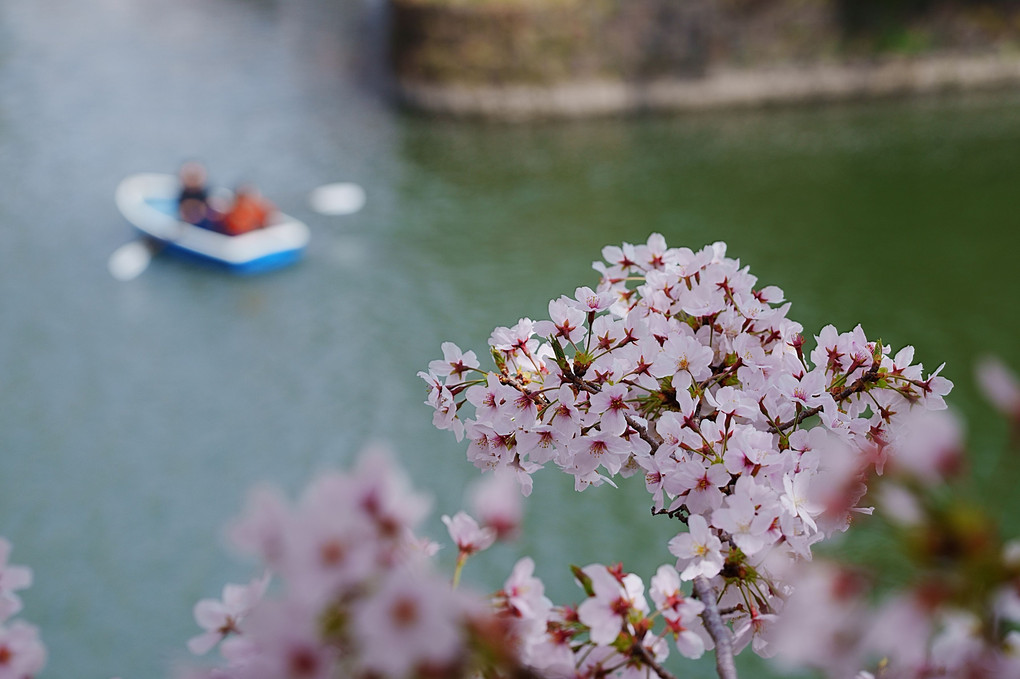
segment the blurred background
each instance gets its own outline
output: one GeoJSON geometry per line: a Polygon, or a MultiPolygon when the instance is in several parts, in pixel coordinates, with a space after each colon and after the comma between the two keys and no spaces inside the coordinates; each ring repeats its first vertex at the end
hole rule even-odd
{"type": "MultiPolygon", "coordinates": [[[[439,515],[461,509],[464,488],[478,476],[451,435],[433,430],[423,382],[416,377],[448,339],[483,356],[492,327],[544,316],[548,300],[598,280],[590,267],[603,246],[663,233],[670,245],[696,248],[721,239],[764,283],[781,286],[809,337],[829,322],[846,331],[857,324],[895,348],[911,343],[928,370],[946,361],[944,374],[957,383],[951,400],[967,419],[975,455],[965,487],[1017,534],[1016,463],[1001,455],[1007,426],[986,411],[970,377],[976,357],[995,352],[1017,369],[1020,285],[1016,272],[1020,92],[1008,91],[793,108],[517,124],[428,118],[401,112],[387,98],[381,3],[332,0],[7,0],[0,7],[0,533],[14,543],[12,561],[35,569],[22,618],[40,626],[51,657],[42,677],[159,677],[186,656],[194,602],[252,576],[256,565],[237,560],[224,545],[221,527],[240,510],[246,489],[267,479],[295,493],[317,470],[349,464],[369,441],[386,441],[420,488],[433,493],[435,516],[424,532],[446,543],[439,515]],[[205,161],[213,183],[255,182],[278,206],[309,223],[313,236],[305,260],[293,268],[260,277],[234,277],[162,256],[131,283],[116,282],[105,268],[110,253],[134,236],[112,201],[121,178],[139,171],[172,172],[192,157],[205,161]],[[369,197],[364,211],[344,218],[319,217],[305,206],[308,191],[333,180],[360,182],[369,197]]],[[[672,526],[652,520],[641,480],[574,494],[570,478],[550,470],[537,477],[524,539],[469,562],[464,579],[485,590],[498,589],[518,556],[532,553],[555,601],[578,599],[567,565],[618,560],[647,579],[663,561],[672,526]]],[[[881,535],[838,545],[847,559],[879,558],[881,535]]],[[[747,653],[740,661],[748,676],[772,676],[747,653]]],[[[683,676],[714,676],[710,660],[683,676]]]]}

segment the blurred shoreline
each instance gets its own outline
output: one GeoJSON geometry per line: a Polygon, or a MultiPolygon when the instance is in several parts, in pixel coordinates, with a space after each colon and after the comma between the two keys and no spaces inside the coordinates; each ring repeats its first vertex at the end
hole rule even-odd
{"type": "Polygon", "coordinates": [[[574,118],[645,112],[674,112],[778,105],[938,93],[957,90],[1001,89],[1020,85],[1020,3],[999,3],[994,7],[980,0],[959,0],[928,9],[890,13],[887,8],[861,18],[858,4],[851,12],[842,0],[695,0],[679,3],[669,0],[529,1],[388,0],[388,60],[396,102],[410,109],[440,115],[497,119],[574,118]]]}
{"type": "Polygon", "coordinates": [[[551,85],[475,85],[428,83],[408,81],[397,83],[397,101],[410,108],[435,114],[508,120],[546,118],[571,118],[644,112],[674,112],[880,98],[968,90],[1004,88],[1020,84],[1020,59],[1014,56],[972,57],[937,56],[864,65],[829,65],[738,70],[721,68],[697,79],[663,79],[655,82],[635,83],[607,81],[569,82],[551,85]]]}

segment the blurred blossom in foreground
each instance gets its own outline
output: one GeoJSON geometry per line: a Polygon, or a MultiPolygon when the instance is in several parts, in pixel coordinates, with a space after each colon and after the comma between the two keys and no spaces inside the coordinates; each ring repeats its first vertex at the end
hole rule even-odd
{"type": "Polygon", "coordinates": [[[32,581],[32,572],[28,567],[8,564],[8,558],[12,545],[5,539],[0,536],[0,679],[30,679],[43,669],[46,661],[46,651],[39,637],[37,627],[20,620],[9,620],[21,610],[21,600],[14,592],[29,587],[32,581]]]}
{"type": "Polygon", "coordinates": [[[978,384],[985,398],[1002,413],[1015,422],[1020,421],[1020,384],[1016,376],[1002,360],[992,355],[981,359],[976,369],[976,376],[978,384]]]}

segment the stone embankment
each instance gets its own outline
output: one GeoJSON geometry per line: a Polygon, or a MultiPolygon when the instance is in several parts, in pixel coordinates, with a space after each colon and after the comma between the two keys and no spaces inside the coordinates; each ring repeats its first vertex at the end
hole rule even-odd
{"type": "Polygon", "coordinates": [[[889,27],[850,27],[843,0],[390,0],[390,60],[398,99],[411,108],[441,114],[509,119],[603,115],[642,111],[675,111],[876,97],[947,90],[1001,87],[1020,84],[1020,10],[956,8],[933,11],[889,27]]]}

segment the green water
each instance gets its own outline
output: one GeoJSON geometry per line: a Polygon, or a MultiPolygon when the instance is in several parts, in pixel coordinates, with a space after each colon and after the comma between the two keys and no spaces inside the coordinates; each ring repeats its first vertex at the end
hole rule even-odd
{"type": "MultiPolygon", "coordinates": [[[[857,324],[896,347],[911,342],[928,368],[944,361],[979,454],[967,490],[996,510],[1016,534],[1015,460],[998,454],[1007,432],[975,396],[970,369],[976,356],[991,350],[1018,367],[1017,199],[1020,96],[1007,94],[790,110],[521,126],[432,121],[395,112],[367,86],[360,7],[322,0],[102,1],[86,8],[50,0],[15,0],[0,7],[0,385],[0,532],[15,543],[14,562],[33,565],[37,582],[25,595],[24,618],[40,626],[51,656],[45,677],[156,677],[185,655],[193,603],[251,575],[252,565],[236,561],[222,546],[221,526],[239,510],[247,487],[269,479],[294,492],[318,469],[349,463],[367,441],[387,440],[420,486],[435,494],[435,516],[459,510],[463,488],[477,476],[452,436],[432,429],[423,384],[416,376],[447,339],[479,352],[493,327],[544,314],[548,300],[596,280],[590,265],[603,246],[663,233],[670,244],[696,247],[721,239],[762,281],[783,287],[808,335],[830,322],[845,330],[857,324]],[[135,171],[170,171],[191,155],[203,158],[219,181],[254,180],[275,202],[309,223],[314,235],[306,261],[292,270],[241,280],[161,258],[129,285],[115,282],[104,269],[108,255],[131,235],[111,202],[118,179],[135,171]],[[315,184],[358,180],[370,196],[365,211],[341,220],[313,215],[301,199],[315,184]]],[[[651,519],[641,482],[574,494],[569,477],[550,470],[537,477],[524,539],[469,562],[464,579],[488,590],[499,586],[518,555],[533,554],[555,600],[575,600],[568,564],[618,560],[647,578],[663,560],[671,526],[651,519]]],[[[873,547],[866,536],[847,547],[864,558],[873,547]]],[[[711,664],[701,663],[687,676],[712,676],[711,664]]],[[[437,539],[446,535],[437,517],[426,531],[437,539]]],[[[744,676],[768,676],[752,660],[744,676]]]]}

